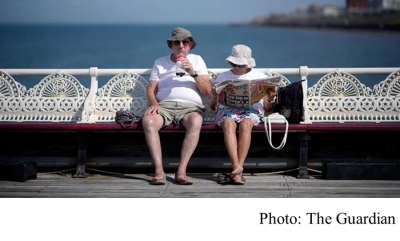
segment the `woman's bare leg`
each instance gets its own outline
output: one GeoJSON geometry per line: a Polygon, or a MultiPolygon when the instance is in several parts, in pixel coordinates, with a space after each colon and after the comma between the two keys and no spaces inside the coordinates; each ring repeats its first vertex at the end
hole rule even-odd
{"type": "Polygon", "coordinates": [[[236,180],[240,180],[241,179],[241,175],[243,171],[243,166],[249,150],[251,141],[251,132],[253,127],[253,123],[251,119],[243,119],[239,124],[239,132],[237,148],[238,164],[239,168],[233,169],[232,173],[232,177],[236,180]]]}
{"type": "Polygon", "coordinates": [[[232,175],[236,175],[241,173],[243,170],[242,165],[240,165],[240,162],[238,154],[238,143],[237,139],[236,134],[237,123],[231,119],[225,119],[222,124],[223,131],[224,135],[224,141],[231,161],[232,167],[232,175]]]}

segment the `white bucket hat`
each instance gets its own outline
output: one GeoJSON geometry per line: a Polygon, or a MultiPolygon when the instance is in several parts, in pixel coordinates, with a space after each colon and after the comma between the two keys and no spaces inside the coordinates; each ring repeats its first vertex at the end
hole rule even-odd
{"type": "Polygon", "coordinates": [[[246,65],[249,67],[255,67],[256,65],[255,60],[256,59],[252,58],[252,51],[248,46],[244,45],[236,45],[232,47],[231,55],[226,58],[226,61],[238,65],[246,65]]]}

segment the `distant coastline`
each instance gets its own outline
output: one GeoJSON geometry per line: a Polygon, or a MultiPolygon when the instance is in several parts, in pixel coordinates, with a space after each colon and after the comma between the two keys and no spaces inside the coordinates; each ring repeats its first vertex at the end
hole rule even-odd
{"type": "Polygon", "coordinates": [[[359,30],[393,31],[397,32],[400,31],[400,11],[368,12],[367,11],[361,12],[351,12],[341,9],[329,7],[322,8],[317,6],[311,6],[306,10],[298,11],[293,13],[281,14],[272,14],[268,16],[262,16],[246,23],[231,23],[230,26],[253,26],[278,27],[307,28],[330,29],[359,30]],[[330,10],[332,12],[327,13],[322,10],[326,9],[330,10]]]}
{"type": "Polygon", "coordinates": [[[228,25],[235,27],[251,26],[274,27],[308,28],[327,29],[357,30],[363,30],[386,31],[391,31],[400,32],[400,21],[386,21],[379,19],[369,19],[365,18],[359,19],[332,19],[304,19],[288,18],[284,20],[271,20],[263,22],[233,23],[228,25]]]}
{"type": "Polygon", "coordinates": [[[317,29],[336,30],[351,31],[349,30],[365,31],[395,33],[400,33],[400,26],[392,27],[382,27],[378,25],[345,25],[317,24],[301,24],[279,23],[278,24],[272,23],[260,24],[250,23],[232,23],[228,26],[235,27],[244,27],[251,26],[268,27],[291,28],[304,28],[317,29]]]}

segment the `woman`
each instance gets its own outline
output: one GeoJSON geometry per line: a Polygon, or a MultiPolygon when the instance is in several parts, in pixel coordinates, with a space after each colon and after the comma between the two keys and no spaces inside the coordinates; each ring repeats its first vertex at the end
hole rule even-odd
{"type": "MultiPolygon", "coordinates": [[[[229,108],[222,105],[218,105],[217,100],[217,93],[213,87],[213,98],[210,105],[211,109],[216,110],[215,115],[215,123],[223,129],[225,145],[232,163],[232,171],[229,177],[227,178],[229,182],[239,185],[243,185],[246,181],[243,177],[243,165],[249,150],[251,139],[251,132],[254,126],[257,126],[263,118],[264,111],[270,112],[273,106],[272,102],[276,95],[275,89],[271,89],[266,96],[250,108],[244,109],[229,108]],[[238,137],[236,137],[236,131],[238,128],[238,137]]],[[[213,84],[214,85],[223,81],[231,79],[253,79],[267,77],[262,73],[252,68],[256,65],[250,48],[244,45],[234,45],[230,54],[225,60],[233,67],[228,71],[221,73],[213,84]]]]}

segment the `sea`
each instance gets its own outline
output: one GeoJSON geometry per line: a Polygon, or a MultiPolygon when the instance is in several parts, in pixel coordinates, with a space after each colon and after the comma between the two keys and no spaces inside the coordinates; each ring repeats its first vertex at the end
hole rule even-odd
{"type": "MultiPolygon", "coordinates": [[[[202,56],[208,68],[230,68],[224,59],[230,54],[232,46],[238,44],[245,44],[251,48],[258,68],[297,68],[302,65],[312,68],[391,67],[400,67],[400,32],[390,32],[347,30],[266,27],[258,26],[204,25],[180,25],[190,30],[198,45],[191,52],[202,56]]],[[[166,40],[170,37],[172,29],[179,25],[159,24],[161,25],[0,25],[0,69],[18,68],[29,69],[73,69],[94,67],[115,69],[152,68],[155,59],[171,53],[166,40]]],[[[366,85],[370,87],[384,80],[386,76],[375,75],[371,76],[356,76],[366,85]]],[[[37,77],[15,76],[17,81],[29,88],[38,83],[37,77]]],[[[309,85],[314,84],[321,76],[309,76],[309,85]]],[[[82,84],[89,88],[90,80],[84,78],[79,78],[82,84]]],[[[289,81],[298,81],[298,76],[288,76],[289,81]]],[[[101,79],[99,85],[104,84],[107,80],[101,79]]]]}

